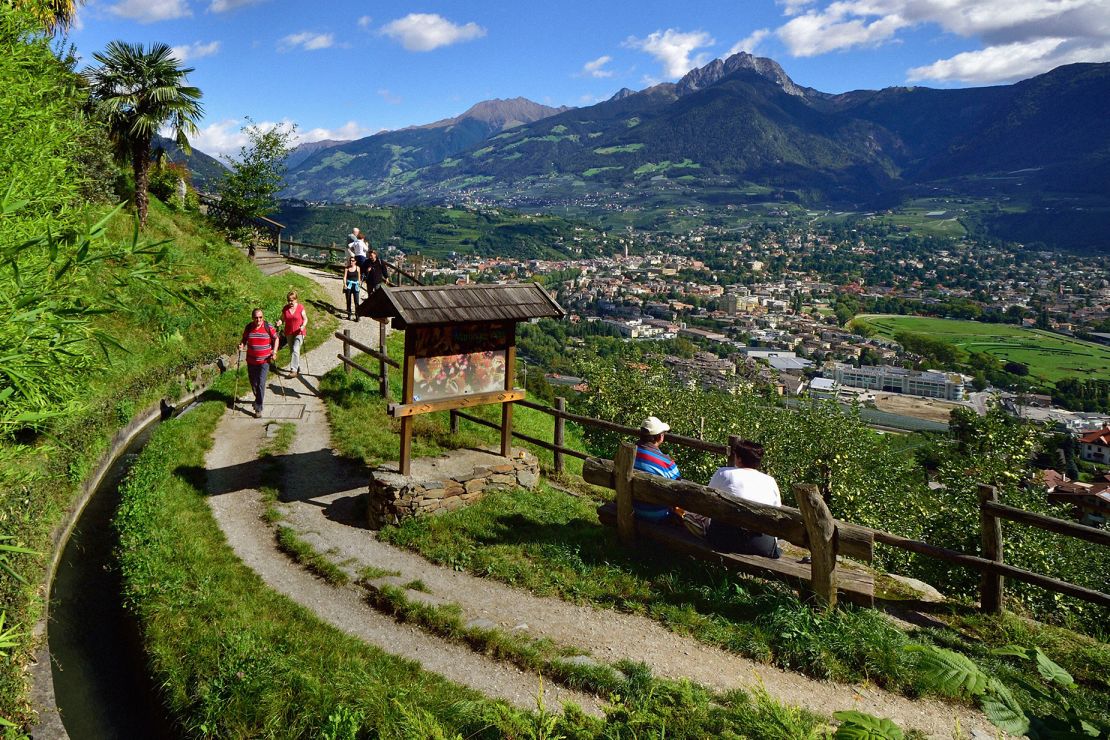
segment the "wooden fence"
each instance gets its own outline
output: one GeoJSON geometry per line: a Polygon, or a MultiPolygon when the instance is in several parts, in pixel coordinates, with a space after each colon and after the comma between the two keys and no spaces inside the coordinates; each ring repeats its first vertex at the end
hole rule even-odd
{"type": "MultiPolygon", "coordinates": [[[[347,248],[335,245],[321,245],[311,244],[289,240],[279,240],[277,247],[278,254],[283,254],[282,250],[283,244],[285,248],[284,256],[297,261],[312,264],[341,267],[346,262],[347,248]],[[322,254],[323,258],[305,256],[304,250],[311,250],[322,254]],[[293,254],[294,247],[302,250],[300,254],[293,254]]],[[[394,281],[401,285],[406,278],[412,285],[423,285],[423,280],[393,263],[385,262],[386,267],[394,277],[394,281]]]]}
{"type": "MultiPolygon", "coordinates": [[[[1000,504],[996,490],[993,486],[979,485],[982,556],[972,555],[884,531],[847,523],[841,523],[852,531],[866,532],[877,543],[904,550],[976,571],[981,574],[980,603],[982,611],[997,613],[1001,611],[1004,599],[1004,579],[1009,578],[1110,608],[1110,595],[1005,563],[1001,519],[1050,531],[1060,535],[1079,538],[1097,545],[1110,546],[1110,532],[1000,504]]],[[[593,456],[565,446],[565,423],[570,422],[631,437],[638,437],[638,428],[568,412],[565,397],[556,397],[554,408],[522,399],[513,403],[552,416],[555,422],[551,442],[512,430],[511,437],[553,452],[555,473],[564,474],[566,456],[589,461],[593,456]]],[[[350,339],[349,330],[335,335],[344,342],[344,353],[339,356],[348,370],[352,367],[380,381],[380,392],[383,398],[389,398],[387,367],[400,367],[385,352],[385,327],[382,323],[378,350],[350,339]],[[350,359],[351,346],[378,360],[379,368],[377,374],[350,359]]],[[[666,440],[670,444],[726,456],[727,445],[669,433],[666,440]]],[[[459,410],[450,410],[450,432],[458,433],[460,419],[501,432],[502,425],[459,410]]]]}

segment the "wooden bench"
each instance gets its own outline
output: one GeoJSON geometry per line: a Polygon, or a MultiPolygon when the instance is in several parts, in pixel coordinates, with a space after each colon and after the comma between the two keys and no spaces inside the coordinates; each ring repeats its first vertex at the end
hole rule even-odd
{"type": "Polygon", "coordinates": [[[586,482],[616,490],[616,501],[597,508],[602,524],[616,526],[623,542],[632,546],[641,538],[652,540],[676,551],[760,577],[787,581],[831,608],[839,596],[848,601],[870,607],[874,605],[874,579],[870,570],[838,567],[837,554],[869,562],[873,559],[874,537],[872,530],[834,520],[814,486],[794,486],[801,508],[777,507],[726,498],[720,491],[689,481],[674,481],[632,470],[636,446],[623,443],[614,461],[591,458],[583,463],[583,477],[586,482]],[[788,557],[778,559],[716,551],[703,539],[669,522],[653,522],[635,518],[632,506],[632,499],[645,503],[679,507],[724,523],[776,536],[810,551],[811,563],[805,564],[788,557]]]}

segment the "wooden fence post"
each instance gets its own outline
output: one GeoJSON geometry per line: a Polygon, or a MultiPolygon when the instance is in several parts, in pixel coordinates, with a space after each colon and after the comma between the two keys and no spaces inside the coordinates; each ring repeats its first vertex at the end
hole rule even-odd
{"type": "Polygon", "coordinates": [[[816,486],[809,484],[794,484],[794,491],[806,527],[811,555],[811,589],[818,603],[830,610],[836,606],[837,592],[836,557],[838,548],[837,544],[837,529],[834,520],[816,486]]]}
{"type": "MultiPolygon", "coordinates": [[[[351,353],[349,341],[351,338],[351,333],[350,329],[345,329],[343,333],[345,340],[343,343],[343,354],[346,359],[350,360],[351,353]]],[[[345,374],[349,376],[351,370],[350,365],[345,362],[344,367],[345,374]]]]}
{"type": "MultiPolygon", "coordinates": [[[[556,448],[554,451],[554,469],[557,474],[563,473],[564,469],[564,457],[561,449],[564,444],[565,420],[561,415],[554,416],[554,423],[553,444],[556,448]]],[[[565,412],[566,402],[564,397],[555,397],[555,410],[560,413],[565,412]]]]}
{"type": "Polygon", "coordinates": [[[383,358],[387,355],[386,338],[387,333],[385,321],[379,321],[379,350],[382,356],[379,360],[379,386],[380,394],[383,399],[389,399],[390,393],[388,379],[388,365],[383,358]]]}
{"type": "MultiPolygon", "coordinates": [[[[985,502],[998,503],[998,495],[996,487],[981,484],[977,487],[980,506],[980,518],[982,538],[982,556],[999,564],[1003,563],[1003,543],[1001,521],[998,517],[982,508],[985,502]]],[[[1001,613],[1003,605],[1004,579],[1002,575],[984,571],[981,575],[981,586],[980,603],[982,611],[994,614],[1001,613]]]]}
{"type": "Polygon", "coordinates": [[[637,533],[632,498],[632,486],[633,468],[635,457],[635,446],[628,443],[621,443],[616,454],[614,465],[618,533],[622,543],[627,546],[635,546],[637,533]]]}
{"type": "Polygon", "coordinates": [[[450,433],[453,435],[457,435],[459,431],[460,420],[456,409],[452,409],[449,411],[450,427],[450,433]]]}

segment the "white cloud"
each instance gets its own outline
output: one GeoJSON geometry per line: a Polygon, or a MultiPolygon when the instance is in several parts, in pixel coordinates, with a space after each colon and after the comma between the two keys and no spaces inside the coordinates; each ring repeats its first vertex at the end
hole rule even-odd
{"type": "Polygon", "coordinates": [[[357,19],[357,25],[361,28],[369,28],[373,20],[371,16],[367,15],[363,15],[357,19]]]}
{"type": "Polygon", "coordinates": [[[957,80],[981,83],[1009,81],[1046,71],[1061,64],[1082,61],[1097,62],[1109,59],[1106,50],[1110,43],[1110,0],[832,0],[778,0],[789,20],[775,32],[793,56],[813,56],[837,50],[878,45],[898,40],[898,33],[911,27],[934,26],[941,32],[979,40],[984,47],[909,70],[909,79],[957,80]]]}
{"type": "Polygon", "coordinates": [[[239,8],[265,1],[263,0],[212,0],[208,8],[210,12],[219,13],[230,11],[239,8]]]}
{"type": "Polygon", "coordinates": [[[786,45],[792,55],[796,57],[807,57],[856,46],[874,46],[890,40],[896,32],[911,24],[897,14],[886,15],[870,21],[866,16],[854,16],[848,8],[853,3],[834,3],[823,11],[810,11],[796,17],[778,29],[777,35],[786,45]]]}
{"type": "Polygon", "coordinates": [[[584,77],[605,78],[612,77],[614,72],[603,68],[612,60],[612,56],[604,55],[596,59],[585,63],[578,75],[584,77]]]}
{"type": "Polygon", "coordinates": [[[186,0],[122,0],[108,7],[109,12],[115,15],[137,21],[141,23],[149,23],[168,20],[190,16],[191,12],[186,0]]]}
{"type": "Polygon", "coordinates": [[[299,132],[297,136],[297,144],[325,140],[354,140],[369,136],[382,130],[368,128],[354,121],[349,121],[344,125],[334,129],[322,128],[314,128],[303,132],[299,132]]]}
{"type": "MultiPolygon", "coordinates": [[[[213,156],[237,154],[240,148],[247,143],[247,138],[242,129],[245,122],[241,119],[226,119],[201,128],[194,135],[189,137],[191,146],[213,156]]],[[[161,135],[167,135],[167,131],[161,131],[161,135]]]]}
{"type": "Polygon", "coordinates": [[[650,54],[663,64],[665,77],[672,79],[680,77],[694,67],[704,65],[709,59],[709,55],[704,53],[691,57],[695,50],[710,46],[717,42],[705,31],[681,32],[676,29],[668,29],[664,31],[657,31],[642,40],[631,36],[623,43],[626,47],[638,49],[650,54]]]}
{"type": "Polygon", "coordinates": [[[385,102],[391,105],[398,105],[402,102],[402,98],[386,88],[379,88],[376,92],[385,102]]]}
{"type": "Polygon", "coordinates": [[[745,38],[739,41],[731,47],[725,56],[731,56],[740,52],[747,52],[750,54],[757,54],[758,48],[764,39],[770,35],[770,30],[765,28],[755,31],[745,38]]]}
{"type": "Polygon", "coordinates": [[[815,0],[776,0],[776,4],[780,5],[784,7],[784,15],[791,16],[796,15],[802,11],[807,6],[811,5],[815,0]]]}
{"type": "MultiPolygon", "coordinates": [[[[243,146],[249,142],[245,129],[249,125],[245,119],[226,119],[201,128],[195,136],[189,137],[193,147],[213,156],[235,158],[243,146]]],[[[381,130],[367,127],[354,121],[350,121],[336,128],[325,128],[321,127],[295,132],[291,145],[326,140],[352,140],[366,137],[381,130]]],[[[279,126],[288,128],[294,125],[289,119],[278,122],[266,121],[254,124],[262,130],[269,130],[279,126]]],[[[159,133],[169,135],[173,132],[166,130],[159,133]]]]}
{"type": "Polygon", "coordinates": [[[298,33],[288,35],[281,39],[278,45],[279,50],[286,51],[297,48],[300,48],[307,51],[318,50],[329,48],[334,45],[334,38],[333,34],[317,33],[305,31],[298,33]]]}
{"type": "Polygon", "coordinates": [[[220,41],[214,41],[207,43],[203,43],[198,41],[194,43],[171,47],[173,56],[183,63],[189,60],[201,58],[213,55],[219,51],[220,45],[220,41]]]}
{"type": "Polygon", "coordinates": [[[486,29],[472,22],[461,25],[455,24],[437,14],[414,13],[392,21],[382,28],[382,33],[400,42],[405,49],[411,51],[430,51],[440,47],[476,39],[486,35],[486,29]]]}
{"type": "Polygon", "coordinates": [[[979,84],[1015,81],[1033,76],[1062,65],[1085,61],[1110,61],[1110,42],[1095,46],[1077,46],[1061,38],[1046,38],[1033,41],[991,46],[984,49],[958,54],[950,58],[908,70],[907,76],[910,81],[932,80],[941,81],[955,81],[979,84]]]}

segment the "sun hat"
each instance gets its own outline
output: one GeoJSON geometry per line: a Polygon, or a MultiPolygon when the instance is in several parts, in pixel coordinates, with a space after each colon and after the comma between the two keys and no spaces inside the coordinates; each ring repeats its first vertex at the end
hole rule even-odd
{"type": "Polygon", "coordinates": [[[653,436],[661,434],[670,430],[670,426],[654,416],[649,416],[640,424],[640,429],[653,436]]]}

